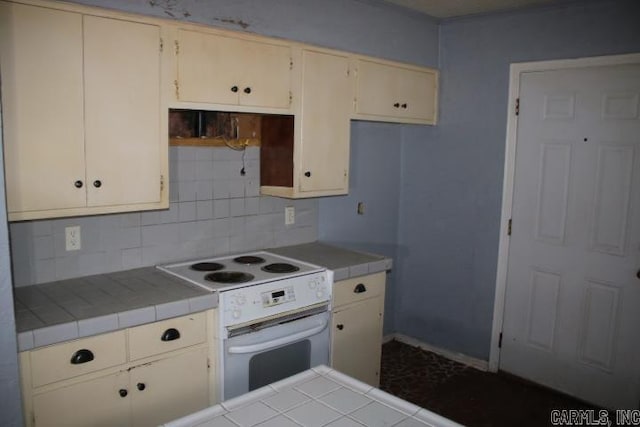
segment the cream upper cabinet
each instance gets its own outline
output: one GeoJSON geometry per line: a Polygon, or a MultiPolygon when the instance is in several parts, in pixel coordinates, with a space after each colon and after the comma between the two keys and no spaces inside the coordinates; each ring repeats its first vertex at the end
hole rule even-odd
{"type": "Polygon", "coordinates": [[[331,364],[333,368],[375,387],[379,386],[382,343],[382,333],[385,289],[385,272],[335,282],[333,288],[332,335],[331,358],[331,364]]]}
{"type": "Polygon", "coordinates": [[[378,61],[370,59],[358,58],[356,62],[356,82],[354,118],[370,120],[430,124],[435,124],[437,119],[437,100],[438,74],[437,70],[412,66],[385,61],[378,61]]]}
{"type": "Polygon", "coordinates": [[[309,50],[303,50],[302,55],[302,83],[301,112],[300,116],[301,132],[298,175],[300,192],[317,194],[318,192],[336,194],[346,194],[348,190],[350,123],[349,117],[351,81],[349,75],[349,57],[309,50]]]}
{"type": "Polygon", "coordinates": [[[10,219],[17,219],[24,213],[86,206],[84,135],[83,61],[82,18],[80,14],[4,2],[0,2],[0,71],[2,75],[2,103],[7,204],[10,219]]]}
{"type": "Polygon", "coordinates": [[[294,198],[344,194],[348,192],[350,121],[352,82],[348,55],[335,52],[311,49],[298,49],[295,58],[299,58],[299,67],[294,67],[298,76],[296,88],[295,118],[288,120],[276,117],[263,117],[261,149],[261,193],[294,198]]]}
{"type": "Polygon", "coordinates": [[[160,26],[94,16],[74,12],[5,2],[0,2],[0,64],[2,75],[2,103],[4,118],[4,142],[9,220],[18,220],[148,209],[165,207],[169,198],[161,183],[167,170],[167,134],[160,129],[164,121],[160,108],[160,26]]]}
{"type": "Polygon", "coordinates": [[[177,101],[186,102],[286,109],[291,106],[291,49],[288,45],[250,40],[193,30],[179,29],[176,43],[177,66],[176,95],[177,101]]]}

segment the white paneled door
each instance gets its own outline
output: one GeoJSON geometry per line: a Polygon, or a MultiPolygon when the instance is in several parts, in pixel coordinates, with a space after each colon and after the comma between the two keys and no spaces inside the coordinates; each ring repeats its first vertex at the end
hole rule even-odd
{"type": "Polygon", "coordinates": [[[609,408],[637,408],[640,401],[640,135],[639,99],[640,95],[640,63],[522,73],[520,81],[520,96],[512,212],[512,233],[510,241],[500,369],[609,408]]]}

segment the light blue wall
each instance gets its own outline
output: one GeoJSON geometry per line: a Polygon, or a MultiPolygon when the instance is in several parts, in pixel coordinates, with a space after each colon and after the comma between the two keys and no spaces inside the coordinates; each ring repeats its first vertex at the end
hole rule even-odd
{"type": "Polygon", "coordinates": [[[440,65],[442,74],[440,106],[441,120],[433,132],[420,128],[411,129],[404,137],[400,231],[400,244],[404,254],[399,264],[401,288],[397,309],[397,330],[431,344],[484,359],[488,358],[490,342],[498,247],[508,91],[509,63],[516,62],[640,52],[640,1],[617,0],[597,2],[585,1],[562,7],[539,9],[449,21],[440,26],[440,65]]]}
{"type": "MultiPolygon", "coordinates": [[[[343,247],[385,255],[397,261],[399,255],[397,245],[400,200],[401,156],[401,143],[403,126],[359,121],[351,124],[350,186],[348,195],[321,199],[320,203],[318,231],[320,240],[337,244],[343,247]],[[364,202],[364,215],[357,215],[357,202],[364,202]]],[[[387,288],[385,306],[384,334],[395,331],[395,302],[397,298],[397,284],[395,268],[387,277],[387,288]]]]}
{"type": "Polygon", "coordinates": [[[2,146],[2,118],[0,110],[0,426],[20,426],[23,420],[20,401],[16,335],[14,315],[12,279],[10,265],[9,240],[7,222],[4,177],[4,164],[2,146]]]}

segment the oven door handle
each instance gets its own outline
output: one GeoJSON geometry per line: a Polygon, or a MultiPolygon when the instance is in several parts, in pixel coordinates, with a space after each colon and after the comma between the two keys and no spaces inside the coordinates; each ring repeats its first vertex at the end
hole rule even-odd
{"type": "Polygon", "coordinates": [[[325,320],[321,325],[283,337],[250,345],[229,347],[228,353],[233,354],[243,354],[260,352],[284,345],[286,345],[317,334],[324,330],[328,325],[328,320],[325,320]]]}

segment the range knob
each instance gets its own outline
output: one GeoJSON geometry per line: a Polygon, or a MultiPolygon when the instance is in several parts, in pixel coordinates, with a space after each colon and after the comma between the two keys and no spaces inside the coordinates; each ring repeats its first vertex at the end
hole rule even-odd
{"type": "Polygon", "coordinates": [[[318,290],[316,293],[317,298],[322,298],[324,295],[324,291],[322,290],[318,290]]]}
{"type": "Polygon", "coordinates": [[[241,311],[239,310],[233,310],[232,312],[232,316],[235,320],[236,319],[240,318],[241,314],[241,311]]]}
{"type": "Polygon", "coordinates": [[[237,305],[244,305],[246,302],[246,297],[243,295],[239,295],[235,297],[235,301],[237,305]]]}
{"type": "Polygon", "coordinates": [[[317,281],[312,279],[312,280],[309,281],[308,285],[310,289],[314,289],[316,288],[318,284],[317,281]]]}

